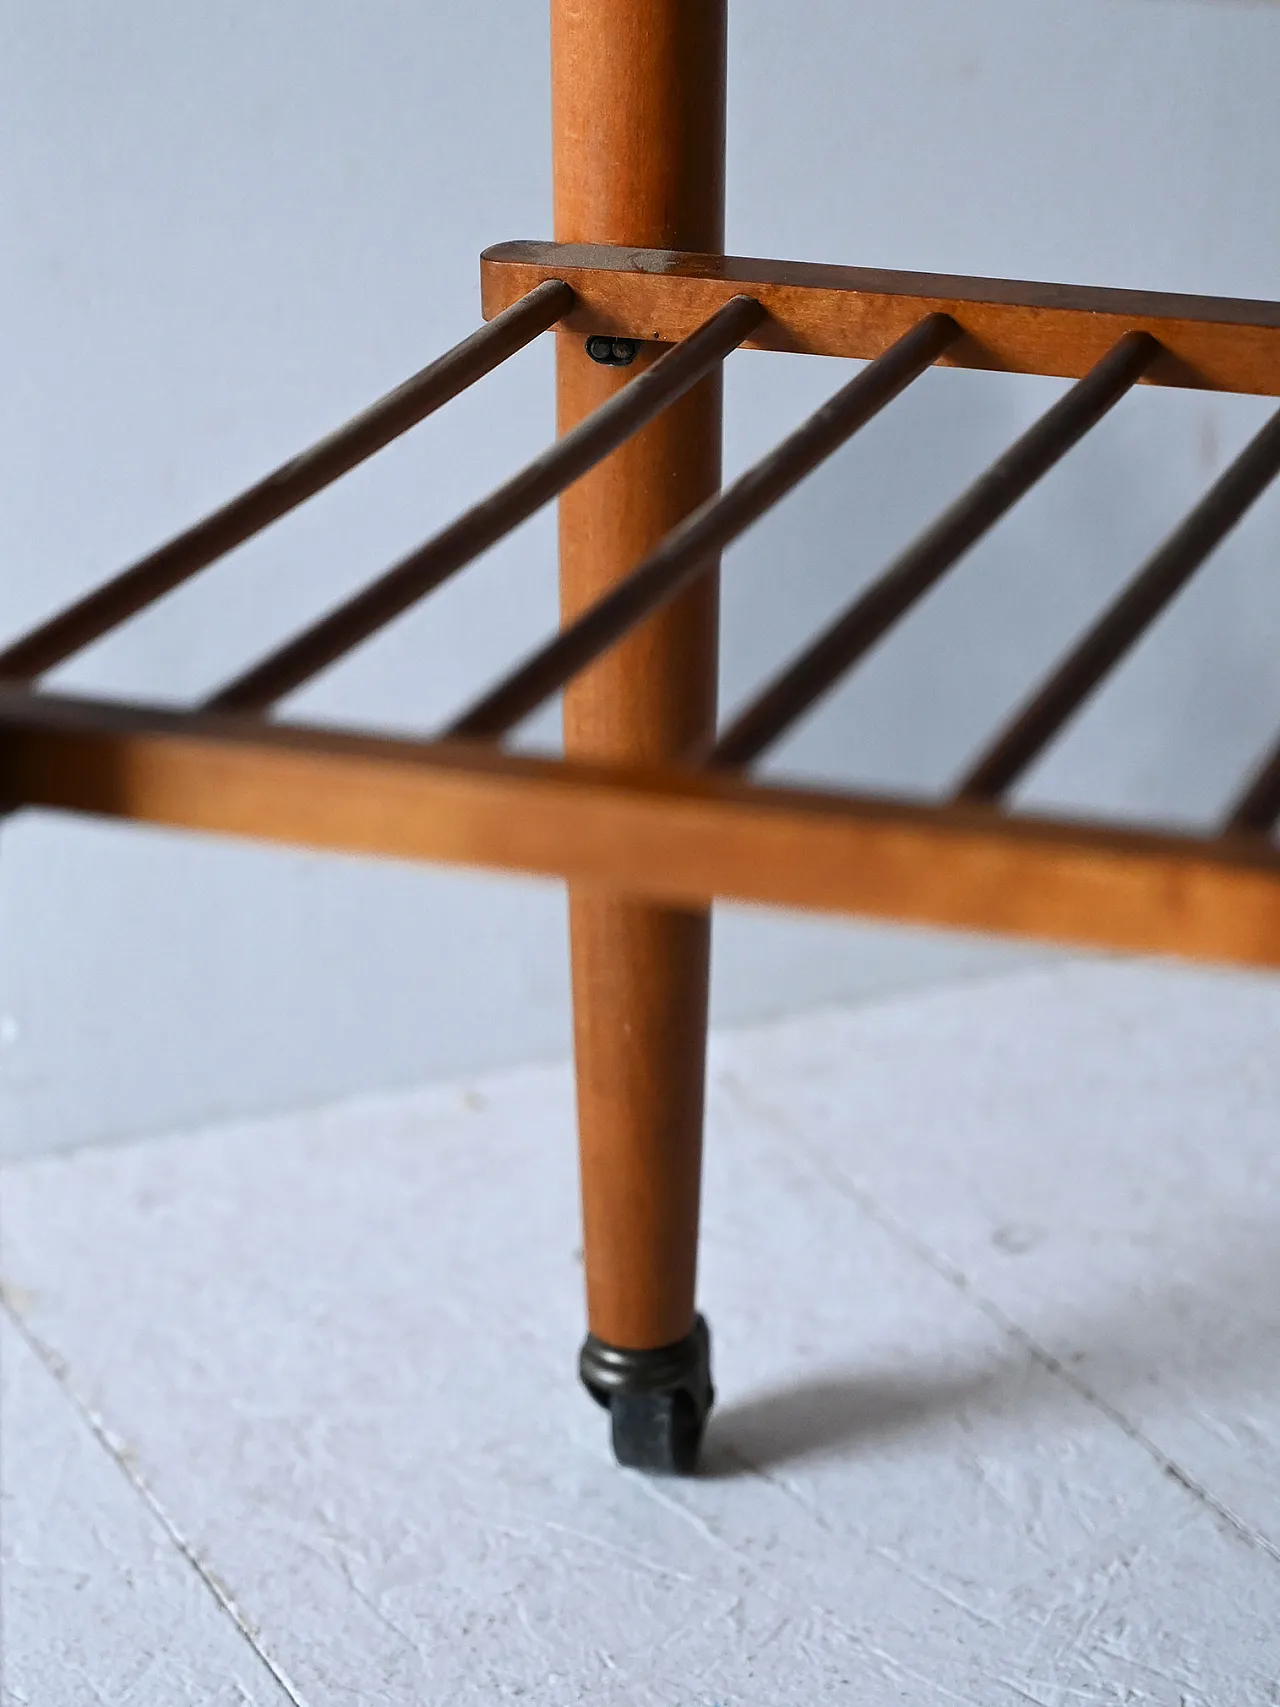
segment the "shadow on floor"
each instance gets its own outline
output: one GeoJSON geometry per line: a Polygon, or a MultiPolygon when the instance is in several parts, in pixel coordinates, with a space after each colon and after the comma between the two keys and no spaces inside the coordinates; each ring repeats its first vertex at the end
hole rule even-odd
{"type": "Polygon", "coordinates": [[[990,1366],[975,1371],[911,1372],[830,1371],[748,1398],[713,1414],[703,1458],[703,1474],[714,1480],[771,1470],[787,1463],[836,1459],[876,1442],[899,1438],[951,1417],[956,1411],[1010,1384],[1011,1369],[990,1366]]]}
{"type": "MultiPolygon", "coordinates": [[[[1272,1380],[1280,1348],[1280,1232],[1264,1201],[1256,1215],[1215,1218],[1212,1240],[1198,1247],[1184,1234],[1130,1248],[1139,1260],[1116,1266],[1114,1295],[1075,1312],[1035,1303],[1034,1295],[1017,1313],[1023,1326],[1007,1330],[1004,1354],[976,1368],[835,1368],[723,1407],[712,1418],[704,1456],[706,1474],[714,1478],[733,1477],[798,1462],[836,1459],[938,1425],[974,1403],[1015,1419],[1042,1421],[1064,1403],[1088,1402],[1092,1395],[1141,1430],[1151,1395],[1162,1386],[1199,1394],[1201,1404],[1233,1406],[1243,1394],[1272,1380]]],[[[970,1279],[966,1294],[982,1309],[983,1288],[970,1279]]],[[[987,1320],[1007,1316],[1005,1307],[993,1306],[987,1320]]]]}

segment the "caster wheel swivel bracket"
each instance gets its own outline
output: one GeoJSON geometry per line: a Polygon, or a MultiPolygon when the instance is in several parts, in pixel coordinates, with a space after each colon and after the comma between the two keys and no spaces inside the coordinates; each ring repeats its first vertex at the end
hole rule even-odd
{"type": "Polygon", "coordinates": [[[589,1334],[579,1356],[579,1373],[590,1397],[610,1412],[613,1452],[620,1465],[662,1474],[688,1475],[694,1471],[708,1414],[715,1399],[710,1370],[710,1334],[704,1318],[699,1315],[690,1334],[674,1344],[645,1350],[619,1349],[589,1334]]]}

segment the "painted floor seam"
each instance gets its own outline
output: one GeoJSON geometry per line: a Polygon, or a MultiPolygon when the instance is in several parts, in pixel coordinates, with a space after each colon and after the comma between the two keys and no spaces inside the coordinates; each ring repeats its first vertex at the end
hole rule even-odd
{"type": "MultiPolygon", "coordinates": [[[[1219,1519],[1236,1537],[1280,1566],[1280,1546],[1254,1527],[1179,1464],[1116,1405],[1095,1390],[993,1300],[984,1295],[958,1265],[933,1247],[828,1159],[814,1154],[805,1144],[806,1155],[844,1195],[906,1251],[915,1256],[975,1306],[1005,1337],[1011,1340],[1050,1375],[1067,1385],[1078,1397],[1140,1447],[1165,1476],[1169,1477],[1219,1519]]],[[[804,1141],[801,1134],[791,1133],[802,1145],[804,1141]]]]}
{"type": "Polygon", "coordinates": [[[261,1645],[252,1625],[230,1592],[179,1529],[171,1515],[136,1470],[102,1417],[78,1394],[68,1378],[67,1364],[53,1348],[45,1344],[0,1290],[0,1309],[55,1383],[81,1422],[164,1532],[168,1540],[192,1570],[221,1612],[230,1622],[292,1707],[309,1707],[304,1698],[279,1665],[261,1645]]]}

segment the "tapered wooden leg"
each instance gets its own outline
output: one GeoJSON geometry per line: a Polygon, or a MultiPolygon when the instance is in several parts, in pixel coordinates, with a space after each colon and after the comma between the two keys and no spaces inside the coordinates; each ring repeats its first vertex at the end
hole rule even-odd
{"type": "MultiPolygon", "coordinates": [[[[570,897],[576,1056],[589,1326],[582,1371],[591,1390],[613,1410],[615,1446],[623,1460],[659,1469],[691,1469],[710,1396],[705,1327],[694,1317],[709,949],[709,915],[651,906],[616,894],[576,890],[570,897]]],[[[715,251],[723,242],[725,0],[552,0],[552,33],[557,239],[715,251]]],[[[562,611],[566,621],[582,610],[720,484],[721,388],[718,374],[701,385],[566,494],[560,510],[562,611]]],[[[566,750],[635,762],[660,761],[685,749],[715,722],[718,588],[713,574],[595,666],[565,694],[566,750]]],[[[558,338],[558,411],[561,431],[573,425],[661,353],[642,344],[634,366],[618,369],[591,361],[582,339],[563,332],[558,338]]]]}

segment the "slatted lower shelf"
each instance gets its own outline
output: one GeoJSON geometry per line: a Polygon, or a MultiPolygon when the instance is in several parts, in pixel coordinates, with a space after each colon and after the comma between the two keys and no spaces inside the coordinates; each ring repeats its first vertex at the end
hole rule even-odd
{"type": "Polygon", "coordinates": [[[1039,819],[1001,809],[1000,802],[1280,471],[1280,414],[1263,429],[974,763],[957,799],[931,806],[753,782],[746,768],[847,673],[992,526],[1138,384],[1155,383],[1280,395],[1280,306],[666,254],[521,244],[487,252],[482,268],[488,325],[348,425],[0,653],[0,799],[8,809],[34,806],[317,847],[553,876],[685,904],[721,898],[1280,967],[1280,852],[1269,838],[1280,812],[1280,746],[1265,759],[1216,834],[1197,836],[1039,819]],[[721,730],[716,742],[662,771],[510,755],[499,743],[520,721],[693,583],[728,545],[937,361],[1075,377],[1077,384],[721,730]],[[869,364],[805,423],[724,492],[707,501],[597,603],[452,720],[440,739],[418,742],[268,723],[271,706],[373,636],[616,449],[739,348],[749,346],[862,356],[869,364]],[[554,325],[573,334],[675,342],[665,353],[647,351],[632,382],[479,505],[189,712],[43,693],[38,678],[312,496],[554,325]]]}

